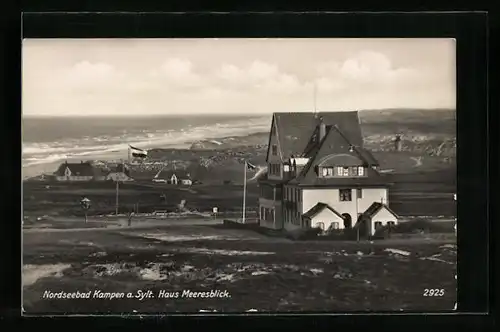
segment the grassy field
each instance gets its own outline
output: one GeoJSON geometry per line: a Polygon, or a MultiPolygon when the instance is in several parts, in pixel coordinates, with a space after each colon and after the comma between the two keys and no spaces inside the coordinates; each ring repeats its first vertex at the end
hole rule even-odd
{"type": "MultiPolygon", "coordinates": [[[[119,212],[125,213],[133,209],[135,204],[139,204],[139,212],[147,213],[159,210],[175,211],[181,200],[186,200],[186,208],[203,212],[209,212],[214,207],[218,207],[220,214],[241,211],[243,196],[243,186],[238,184],[222,185],[198,185],[182,188],[148,182],[121,183],[119,193],[119,212]]],[[[23,186],[23,207],[25,216],[33,217],[45,215],[84,215],[79,205],[80,200],[84,195],[93,202],[88,215],[113,213],[115,209],[116,197],[115,184],[107,182],[87,183],[48,183],[36,182],[25,182],[23,186]]],[[[425,173],[403,174],[388,176],[388,181],[394,183],[389,192],[389,200],[391,208],[397,213],[403,216],[456,216],[456,203],[453,199],[453,195],[456,191],[454,180],[447,171],[438,171],[425,173]]],[[[258,209],[258,201],[259,189],[254,181],[247,185],[247,207],[250,211],[258,209]]]]}
{"type": "Polygon", "coordinates": [[[53,313],[188,312],[211,311],[223,312],[252,311],[373,311],[452,310],[456,299],[456,248],[455,244],[428,240],[386,240],[373,243],[305,241],[296,242],[279,238],[271,238],[246,230],[228,230],[215,225],[177,225],[143,228],[126,228],[102,230],[26,231],[23,237],[23,300],[26,313],[53,313]],[[193,298],[187,296],[186,290],[206,292],[215,291],[226,292],[231,297],[219,298],[193,298]],[[47,298],[49,293],[78,292],[89,293],[90,299],[67,299],[47,298]],[[125,298],[103,299],[95,291],[123,293],[125,298]],[[426,289],[439,289],[439,296],[425,296],[426,289]],[[160,291],[172,297],[160,298],[160,291]],[[148,295],[141,300],[139,291],[148,295]],[[132,298],[125,297],[130,291],[132,298]]]}
{"type": "MultiPolygon", "coordinates": [[[[159,210],[175,211],[181,200],[186,200],[186,208],[199,211],[212,211],[212,207],[218,207],[221,213],[241,210],[243,195],[243,185],[199,185],[182,188],[148,182],[126,183],[120,185],[119,196],[120,213],[125,213],[133,209],[134,204],[139,204],[139,212],[147,213],[159,210]]],[[[60,183],[50,184],[38,182],[26,182],[23,188],[23,208],[26,215],[83,215],[78,202],[84,195],[92,201],[92,205],[89,211],[89,215],[113,213],[115,211],[116,195],[116,184],[107,182],[81,183],[60,183]]],[[[247,186],[247,202],[249,209],[257,207],[259,191],[255,183],[247,186]]]]}

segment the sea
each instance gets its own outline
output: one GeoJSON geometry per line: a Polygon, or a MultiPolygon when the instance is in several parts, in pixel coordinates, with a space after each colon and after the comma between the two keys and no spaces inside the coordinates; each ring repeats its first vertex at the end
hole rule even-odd
{"type": "Polygon", "coordinates": [[[113,160],[126,159],[129,145],[143,149],[158,148],[189,148],[193,142],[206,139],[214,139],[232,136],[243,136],[258,132],[265,132],[269,130],[271,115],[164,115],[166,116],[122,117],[23,117],[22,133],[23,139],[22,152],[23,178],[31,177],[44,173],[52,173],[63,160],[73,161],[78,160],[113,160]]]}

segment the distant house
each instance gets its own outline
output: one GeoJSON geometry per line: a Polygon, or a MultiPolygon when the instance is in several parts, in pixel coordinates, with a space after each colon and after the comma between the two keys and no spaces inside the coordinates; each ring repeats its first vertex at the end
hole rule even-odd
{"type": "Polygon", "coordinates": [[[106,180],[117,181],[124,182],[129,181],[133,181],[133,179],[130,174],[130,172],[127,166],[123,164],[119,164],[112,170],[110,171],[106,177],[106,180]]]}
{"type": "Polygon", "coordinates": [[[399,216],[393,211],[385,204],[377,202],[374,202],[362,215],[361,221],[359,227],[363,227],[363,222],[365,228],[366,234],[372,235],[375,234],[376,230],[382,227],[389,225],[396,225],[398,222],[399,216]]]}
{"type": "Polygon", "coordinates": [[[93,180],[98,181],[102,181],[106,179],[106,177],[99,168],[94,167],[90,162],[82,162],[78,163],[73,163],[63,162],[58,169],[54,174],[56,181],[91,181],[93,180]]]}
{"type": "Polygon", "coordinates": [[[153,182],[161,182],[174,185],[184,185],[188,186],[192,185],[192,180],[190,174],[184,170],[167,170],[163,169],[154,177],[153,182]]]}
{"type": "Polygon", "coordinates": [[[259,201],[260,223],[262,227],[290,230],[317,227],[327,230],[333,228],[353,228],[361,216],[375,202],[388,203],[388,182],[378,171],[379,163],[370,152],[363,147],[363,139],[357,112],[330,112],[316,114],[310,113],[275,113],[272,120],[267,155],[268,171],[266,176],[259,179],[260,192],[259,201]]]}

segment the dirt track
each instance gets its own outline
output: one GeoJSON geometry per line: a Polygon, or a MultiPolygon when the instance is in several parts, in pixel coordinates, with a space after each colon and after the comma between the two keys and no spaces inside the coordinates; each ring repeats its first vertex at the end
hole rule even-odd
{"type": "Polygon", "coordinates": [[[202,311],[246,311],[253,309],[260,311],[281,311],[314,310],[319,311],[410,310],[452,310],[456,296],[455,288],[456,248],[453,244],[422,241],[418,242],[398,241],[374,243],[321,242],[295,242],[283,239],[268,238],[249,231],[220,229],[213,226],[172,225],[145,229],[119,229],[102,232],[25,232],[23,240],[24,246],[24,308],[27,313],[48,312],[54,313],[127,312],[202,311]],[[102,299],[97,296],[89,299],[70,299],[43,298],[45,292],[88,292],[93,297],[96,291],[138,294],[138,290],[152,292],[149,298],[102,299]],[[228,291],[229,298],[190,298],[182,295],[185,290],[200,291],[228,291]],[[427,297],[423,294],[426,288],[444,289],[442,296],[427,297]],[[161,290],[174,296],[177,291],[178,298],[158,298],[161,290]],[[392,252],[385,249],[400,249],[392,252]]]}

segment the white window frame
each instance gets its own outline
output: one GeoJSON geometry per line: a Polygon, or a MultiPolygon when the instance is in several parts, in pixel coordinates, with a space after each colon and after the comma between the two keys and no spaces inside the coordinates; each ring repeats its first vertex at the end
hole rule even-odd
{"type": "Polygon", "coordinates": [[[339,229],[339,222],[332,222],[331,225],[332,225],[332,229],[339,229]]]}
{"type": "Polygon", "coordinates": [[[289,165],[285,165],[283,166],[284,172],[289,172],[290,170],[290,169],[289,165]]]}
{"type": "Polygon", "coordinates": [[[358,169],[358,176],[364,176],[364,168],[363,166],[359,166],[358,169]]]}
{"type": "Polygon", "coordinates": [[[349,168],[347,167],[343,167],[343,171],[342,175],[345,176],[349,176],[349,168]]]}
{"type": "Polygon", "coordinates": [[[337,166],[337,172],[338,176],[343,176],[343,167],[341,166],[337,166]]]}

